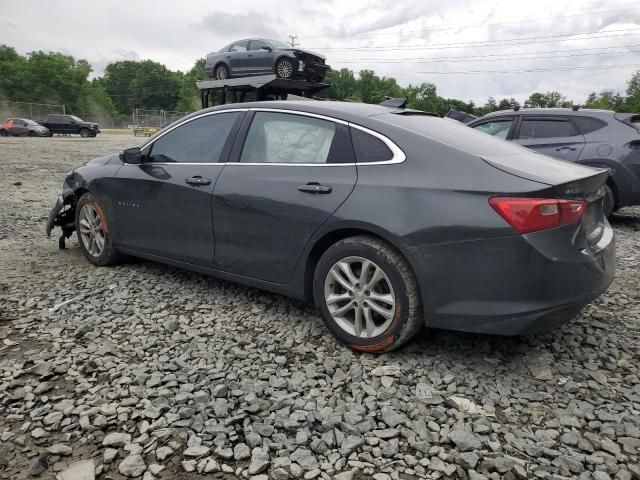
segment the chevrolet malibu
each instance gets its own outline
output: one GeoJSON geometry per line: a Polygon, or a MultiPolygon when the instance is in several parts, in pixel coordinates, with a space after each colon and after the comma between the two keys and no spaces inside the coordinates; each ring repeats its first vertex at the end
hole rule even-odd
{"type": "Polygon", "coordinates": [[[61,242],[76,230],[83,255],[94,265],[110,266],[129,254],[314,302],[328,328],[342,342],[357,350],[375,352],[393,350],[408,341],[422,326],[505,335],[525,334],[550,329],[576,316],[581,308],[605,292],[614,277],[615,235],[603,213],[603,194],[608,172],[553,159],[423,112],[357,103],[277,101],[219,106],[184,117],[143,144],[114,155],[98,158],[69,173],[48,222],[47,233],[56,225],[62,229],[61,242]]]}

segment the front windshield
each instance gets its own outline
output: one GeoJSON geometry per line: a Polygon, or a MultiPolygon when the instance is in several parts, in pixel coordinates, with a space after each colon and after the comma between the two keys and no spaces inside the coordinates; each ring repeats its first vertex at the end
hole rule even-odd
{"type": "Polygon", "coordinates": [[[70,118],[71,118],[77,122],[82,122],[83,120],[76,116],[71,115],[70,118]]]}
{"type": "Polygon", "coordinates": [[[276,40],[267,40],[267,42],[271,44],[275,49],[286,49],[290,48],[290,46],[283,42],[276,40]]]}

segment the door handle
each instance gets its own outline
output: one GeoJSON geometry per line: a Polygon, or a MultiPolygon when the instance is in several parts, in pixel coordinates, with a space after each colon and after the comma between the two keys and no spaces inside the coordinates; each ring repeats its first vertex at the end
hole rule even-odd
{"type": "Polygon", "coordinates": [[[197,186],[203,186],[211,184],[211,179],[200,177],[202,176],[195,176],[185,180],[186,183],[190,185],[197,186]]]}
{"type": "Polygon", "coordinates": [[[560,151],[565,150],[575,151],[577,149],[574,147],[563,146],[563,147],[556,148],[556,151],[560,151]]]}
{"type": "Polygon", "coordinates": [[[327,185],[322,185],[317,182],[308,182],[307,184],[298,186],[297,189],[302,192],[312,194],[328,194],[332,192],[332,187],[327,185]]]}

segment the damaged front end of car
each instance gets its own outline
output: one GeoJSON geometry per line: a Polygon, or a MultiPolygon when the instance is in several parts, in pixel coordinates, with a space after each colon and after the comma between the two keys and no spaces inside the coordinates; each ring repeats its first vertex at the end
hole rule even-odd
{"type": "Polygon", "coordinates": [[[325,57],[319,54],[313,52],[302,50],[293,50],[293,54],[294,54],[299,63],[299,72],[303,75],[305,79],[316,82],[320,82],[324,81],[326,73],[331,67],[325,63],[325,57]]]}
{"type": "Polygon", "coordinates": [[[77,194],[78,188],[75,172],[71,171],[67,176],[63,185],[63,189],[62,193],[58,195],[55,205],[50,211],[48,220],[46,226],[46,235],[51,237],[51,233],[54,227],[59,227],[62,233],[59,239],[59,248],[65,249],[65,239],[70,237],[76,229],[75,220],[75,208],[79,198],[77,194]]]}

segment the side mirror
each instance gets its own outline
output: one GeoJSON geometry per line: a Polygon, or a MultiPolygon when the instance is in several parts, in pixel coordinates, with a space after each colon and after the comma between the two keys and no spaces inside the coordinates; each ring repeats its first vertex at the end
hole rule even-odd
{"type": "Polygon", "coordinates": [[[120,160],[126,163],[133,164],[141,164],[143,159],[141,151],[139,147],[132,147],[122,151],[119,156],[120,160]]]}
{"type": "Polygon", "coordinates": [[[260,48],[267,51],[271,52],[272,51],[272,47],[271,47],[267,45],[262,45],[260,48]]]}

